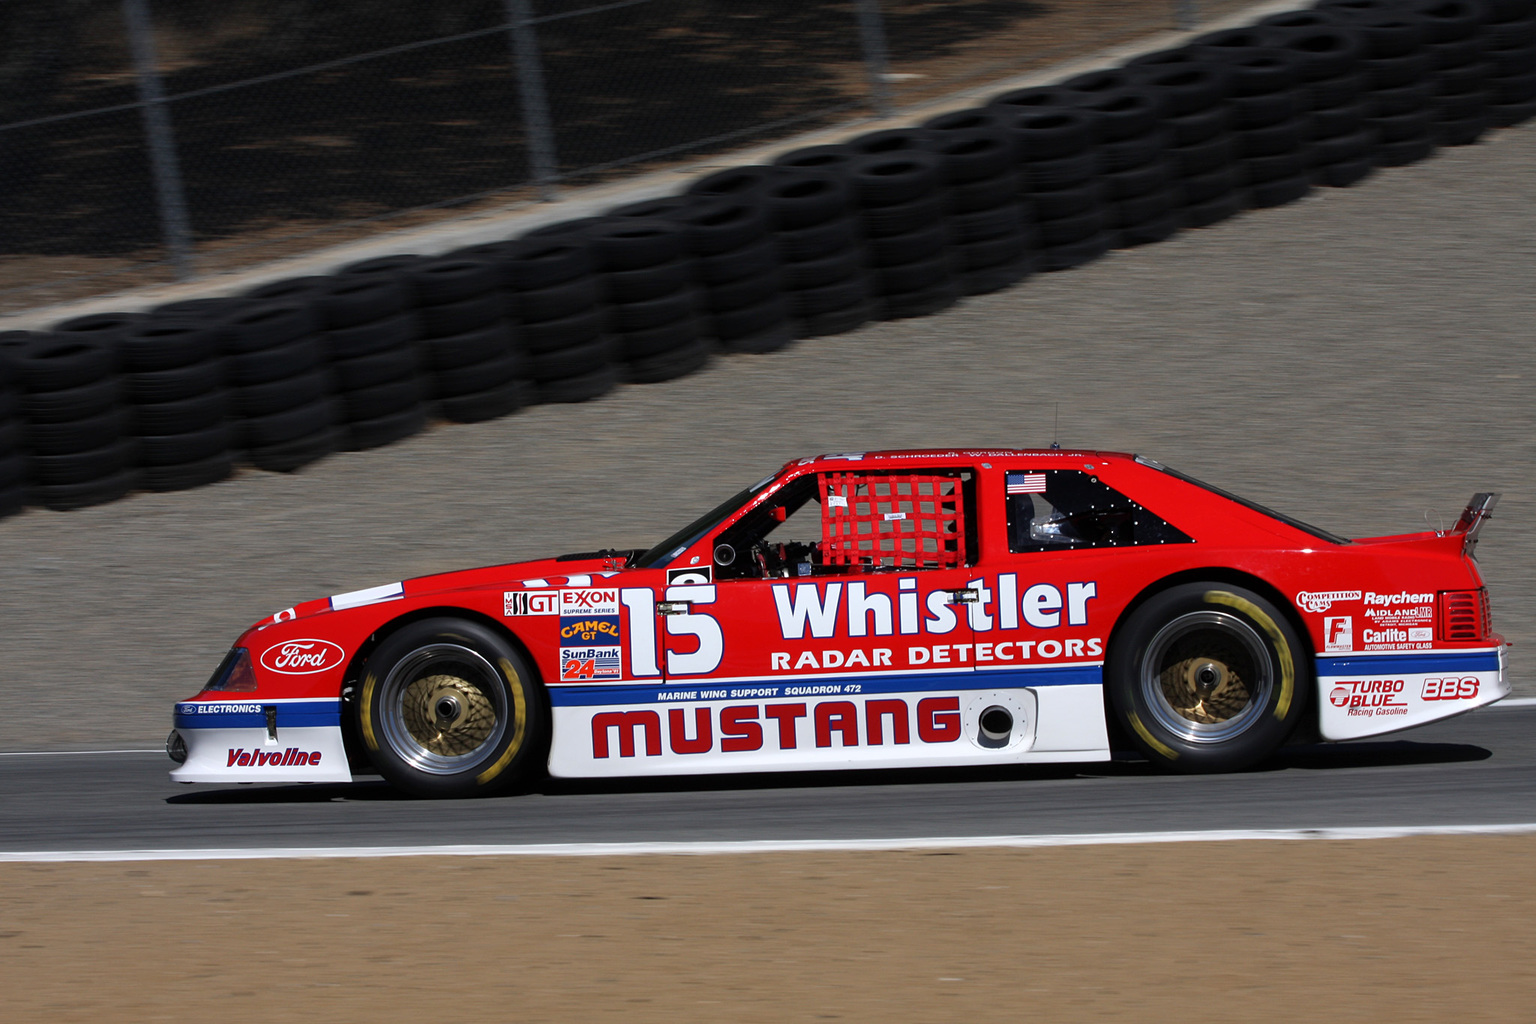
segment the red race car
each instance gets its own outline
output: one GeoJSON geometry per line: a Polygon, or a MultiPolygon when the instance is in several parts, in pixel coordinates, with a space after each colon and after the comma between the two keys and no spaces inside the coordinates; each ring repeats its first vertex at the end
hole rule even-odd
{"type": "Polygon", "coordinates": [[[1119,748],[1176,771],[1231,771],[1257,763],[1294,735],[1337,741],[1400,730],[1481,707],[1507,695],[1503,640],[1491,631],[1489,604],[1472,552],[1497,495],[1477,494],[1452,530],[1348,541],[1138,457],[1114,452],[1049,450],[842,452],[792,462],[645,551],[601,551],[430,576],[300,604],[247,629],[198,695],[177,705],[168,747],[178,782],[342,782],[371,769],[412,795],[459,796],[503,791],[541,775],[584,777],[1107,760],[1119,748]]]}

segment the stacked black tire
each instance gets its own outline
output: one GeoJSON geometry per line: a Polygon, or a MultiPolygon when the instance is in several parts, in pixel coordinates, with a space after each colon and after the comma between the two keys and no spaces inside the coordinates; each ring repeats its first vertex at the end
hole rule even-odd
{"type": "Polygon", "coordinates": [[[16,513],[28,504],[29,494],[26,482],[26,463],[24,443],[25,425],[22,415],[22,399],[10,353],[17,347],[30,341],[31,335],[26,332],[6,332],[0,335],[0,518],[16,513]]]}
{"type": "Polygon", "coordinates": [[[1509,126],[1520,123],[1536,115],[1536,0],[1484,0],[1487,19],[1479,31],[1483,44],[1483,56],[1492,68],[1487,84],[1490,103],[1488,109],[1489,122],[1495,126],[1509,126]]]}
{"type": "Polygon", "coordinates": [[[662,217],[681,225],[694,276],[708,319],[705,331],[722,351],[761,354],[785,347],[795,339],[795,328],[783,290],[780,260],[763,205],[737,198],[685,195],[633,204],[613,211],[621,217],[662,217]]]}
{"type": "Polygon", "coordinates": [[[1334,24],[1319,11],[1301,11],[1272,16],[1259,23],[1270,42],[1300,58],[1302,85],[1309,97],[1308,138],[1314,184],[1345,188],[1363,179],[1374,170],[1379,133],[1367,123],[1368,108],[1362,97],[1368,85],[1362,64],[1366,50],[1359,34],[1346,26],[1334,24]]]}
{"type": "Polygon", "coordinates": [[[863,233],[848,180],[845,164],[818,168],[785,165],[764,170],[760,195],[771,224],[780,258],[786,298],[798,323],[797,334],[803,337],[839,334],[856,328],[878,316],[866,263],[863,233]]]}
{"type": "Polygon", "coordinates": [[[1033,211],[1020,196],[1017,141],[1008,124],[1008,117],[986,108],[974,108],[943,114],[926,122],[927,144],[942,160],[944,173],[945,223],[952,260],[963,295],[983,294],[1005,288],[1030,275],[1035,269],[1033,211]]]}
{"type": "Polygon", "coordinates": [[[332,278],[304,278],[278,282],[255,290],[251,296],[259,301],[236,305],[218,324],[228,360],[231,403],[237,415],[237,435],[246,460],[259,469],[289,473],[338,450],[346,439],[342,412],[333,396],[333,382],[313,293],[330,285],[332,278]]]}
{"type": "Polygon", "coordinates": [[[949,207],[945,187],[945,163],[943,157],[931,151],[931,134],[923,130],[903,129],[873,133],[854,139],[849,146],[855,155],[848,165],[849,182],[860,211],[866,255],[881,320],[929,315],[954,305],[961,293],[948,248],[949,233],[945,215],[949,207]]]}
{"type": "Polygon", "coordinates": [[[1437,145],[1431,132],[1434,94],[1434,57],[1424,44],[1425,21],[1408,9],[1408,5],[1390,0],[1323,0],[1316,9],[1359,33],[1367,56],[1361,63],[1366,76],[1367,125],[1380,137],[1375,155],[1377,166],[1398,166],[1419,161],[1429,155],[1437,145]]]}
{"type": "Polygon", "coordinates": [[[226,384],[227,370],[218,329],[197,318],[181,316],[174,310],[144,318],[128,326],[118,343],[119,364],[123,372],[123,391],[131,406],[142,487],[163,492],[191,488],[221,481],[232,473],[234,437],[229,421],[230,409],[226,384]]]}
{"type": "Polygon", "coordinates": [[[1177,214],[1184,227],[1195,228],[1208,226],[1231,217],[1247,206],[1232,132],[1233,112],[1225,101],[1229,76],[1218,63],[1195,61],[1187,52],[1175,51],[1132,61],[1122,71],[1158,102],[1171,143],[1166,155],[1178,204],[1177,214]]]}
{"type": "Polygon", "coordinates": [[[1024,195],[1035,215],[1041,269],[1052,271],[1070,269],[1097,258],[1119,244],[1119,235],[1112,223],[1113,213],[1098,177],[1101,170],[1097,114],[1079,106],[1080,94],[1054,87],[1014,91],[995,98],[989,105],[1005,114],[1013,112],[1011,124],[1023,162],[1020,167],[1024,195]]]}
{"type": "Polygon", "coordinates": [[[1173,141],[1172,131],[1163,125],[1165,107],[1154,91],[1136,88],[1133,78],[1122,70],[1086,74],[1066,81],[1061,87],[1079,96],[1079,104],[1096,116],[1100,140],[1101,172],[1100,183],[1110,210],[1109,224],[1117,231],[1120,247],[1144,245],[1164,240],[1180,229],[1182,196],[1175,188],[1176,177],[1168,153],[1173,141]]]}
{"type": "Polygon", "coordinates": [[[123,403],[115,346],[122,332],[138,318],[130,315],[101,315],[72,319],[12,350],[12,358],[22,389],[22,407],[26,425],[27,464],[33,502],[54,510],[77,509],[118,499],[137,486],[135,447],[129,433],[131,417],[123,403]]]}

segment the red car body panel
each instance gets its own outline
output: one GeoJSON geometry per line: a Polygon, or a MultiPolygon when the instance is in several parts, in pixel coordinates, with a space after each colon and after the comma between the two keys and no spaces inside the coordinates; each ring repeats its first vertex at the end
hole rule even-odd
{"type": "Polygon", "coordinates": [[[1092,451],[958,450],[842,454],[792,462],[715,527],[650,568],[627,567],[624,556],[542,560],[440,574],[288,608],[246,630],[234,646],[249,652],[253,690],[207,690],[176,706],[175,725],[190,754],[172,776],[183,781],[323,781],[349,778],[362,752],[344,738],[345,692],[360,679],[375,640],[409,617],[438,614],[476,616],[515,637],[549,694],[553,713],[549,770],[563,777],[1102,759],[1109,756],[1101,668],[1118,626],[1139,601],[1174,580],[1232,581],[1269,596],[1311,644],[1306,669],[1320,733],[1329,740],[1385,733],[1469,710],[1506,696],[1502,640],[1490,632],[1485,613],[1473,633],[1447,633],[1445,602],[1487,601],[1467,537],[1460,530],[1338,542],[1124,454],[1092,451]],[[715,549],[723,534],[810,474],[825,484],[848,474],[967,474],[963,563],[932,568],[800,567],[750,579],[717,576],[715,549]],[[1010,545],[1008,491],[1065,471],[1118,492],[1189,539],[1174,542],[1016,552],[1010,545]],[[975,723],[982,703],[1009,707],[1016,732],[990,745],[975,723]]]}

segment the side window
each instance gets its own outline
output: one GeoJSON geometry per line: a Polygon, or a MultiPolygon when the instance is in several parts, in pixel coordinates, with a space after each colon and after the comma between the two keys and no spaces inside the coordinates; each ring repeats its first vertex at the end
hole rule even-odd
{"type": "Polygon", "coordinates": [[[1151,545],[1192,542],[1189,536],[1087,472],[1068,470],[1049,470],[1041,472],[1006,472],[1005,479],[1009,548],[1016,553],[1078,548],[1151,545]]]}
{"type": "Polygon", "coordinates": [[[949,567],[970,564],[977,550],[974,509],[974,476],[968,471],[940,471],[926,473],[828,472],[807,475],[794,480],[721,533],[715,543],[715,576],[720,579],[799,577],[949,567]]]}

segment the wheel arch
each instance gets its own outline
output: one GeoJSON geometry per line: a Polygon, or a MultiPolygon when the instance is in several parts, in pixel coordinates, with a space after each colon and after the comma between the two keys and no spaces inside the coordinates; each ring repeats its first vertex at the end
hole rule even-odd
{"type": "MultiPolygon", "coordinates": [[[[364,668],[373,651],[390,636],[413,623],[427,619],[441,617],[464,619],[485,627],[504,638],[523,659],[530,671],[533,684],[547,691],[536,662],[526,644],[502,622],[481,612],[460,606],[435,605],[416,609],[398,616],[380,625],[357,649],[349,660],[343,676],[341,693],[344,711],[341,717],[344,746],[352,771],[373,773],[374,769],[357,725],[354,703],[364,668]]],[[[550,736],[549,724],[546,720],[544,734],[550,736]]],[[[542,713],[549,715],[547,699],[542,713]]]]}
{"type": "MultiPolygon", "coordinates": [[[[1210,566],[1201,568],[1184,570],[1162,577],[1143,588],[1120,613],[1105,642],[1105,667],[1125,625],[1136,611],[1155,595],[1181,585],[1196,582],[1226,583],[1245,588],[1263,596],[1279,609],[1300,639],[1305,666],[1298,676],[1297,685],[1311,687],[1314,694],[1316,685],[1316,653],[1309,630],[1291,601],[1275,586],[1263,578],[1242,570],[1221,566],[1210,566]]],[[[1110,702],[1110,688],[1107,684],[1103,688],[1104,715],[1113,750],[1130,750],[1132,745],[1119,727],[1110,702]]],[[[1297,731],[1307,730],[1314,735],[1317,730],[1317,700],[1309,700],[1304,718],[1297,731]]]]}

